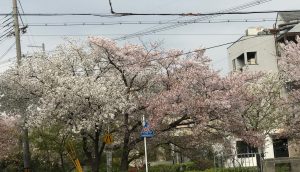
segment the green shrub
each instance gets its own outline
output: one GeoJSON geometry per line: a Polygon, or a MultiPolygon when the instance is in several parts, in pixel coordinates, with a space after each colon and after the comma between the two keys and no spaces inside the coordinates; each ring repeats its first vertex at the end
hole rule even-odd
{"type": "Polygon", "coordinates": [[[197,164],[193,162],[186,162],[188,163],[176,164],[167,164],[154,166],[150,166],[149,168],[149,172],[180,172],[180,170],[185,171],[192,171],[199,172],[204,169],[207,169],[208,166],[206,162],[204,163],[203,161],[200,165],[200,162],[197,164]]]}
{"type": "Polygon", "coordinates": [[[150,166],[149,168],[149,172],[177,172],[180,168],[180,166],[176,164],[174,165],[164,165],[150,166]]]}
{"type": "Polygon", "coordinates": [[[205,159],[199,159],[201,160],[197,160],[194,164],[193,166],[195,167],[191,169],[187,169],[190,170],[198,170],[203,171],[207,169],[213,168],[214,166],[214,165],[213,161],[205,159]]]}
{"type": "Polygon", "coordinates": [[[214,168],[216,169],[212,168],[208,169],[204,171],[201,172],[258,172],[257,168],[255,167],[241,167],[239,168],[214,168]]]}

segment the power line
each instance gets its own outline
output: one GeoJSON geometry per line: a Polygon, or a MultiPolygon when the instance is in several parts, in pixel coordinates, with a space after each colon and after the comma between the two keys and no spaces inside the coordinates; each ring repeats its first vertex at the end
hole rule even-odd
{"type": "MultiPolygon", "coordinates": [[[[29,29],[26,28],[28,28],[28,24],[25,25],[23,21],[22,16],[20,16],[20,18],[22,22],[23,28],[22,26],[22,31],[23,33],[27,33],[29,29]]],[[[24,9],[20,0],[18,0],[18,4],[20,5],[22,13],[24,14],[24,12],[25,14],[24,9]]],[[[27,37],[29,42],[31,43],[29,44],[37,44],[32,42],[35,42],[33,38],[31,37],[27,37]]],[[[25,17],[24,20],[27,24],[28,23],[25,17]]]]}
{"type": "Polygon", "coordinates": [[[3,32],[5,33],[1,35],[0,38],[0,39],[3,38],[11,36],[12,32],[13,32],[13,28],[11,27],[9,28],[8,28],[6,32],[3,32]]]}
{"type": "Polygon", "coordinates": [[[8,37],[3,37],[5,38],[0,39],[0,45],[4,43],[4,42],[8,40],[8,37]]]}
{"type": "MultiPolygon", "coordinates": [[[[259,14],[277,13],[282,12],[300,12],[300,10],[268,10],[266,11],[253,11],[233,12],[222,12],[202,13],[197,13],[193,15],[189,15],[192,16],[205,16],[224,15],[236,15],[259,14]]],[[[92,13],[23,13],[18,15],[23,16],[35,16],[40,17],[59,16],[87,16],[106,17],[122,17],[120,16],[110,14],[92,13]]],[[[188,15],[183,15],[180,13],[152,13],[149,14],[145,13],[134,13],[132,14],[128,13],[131,14],[127,16],[144,15],[149,15],[151,16],[156,15],[179,16],[190,16],[188,15]]],[[[0,13],[0,16],[5,16],[9,14],[10,13],[0,13]]],[[[270,0],[264,0],[267,1],[272,1],[270,0]]]]}
{"type": "MultiPolygon", "coordinates": [[[[17,0],[17,1],[21,8],[22,14],[24,14],[24,10],[20,1],[21,0],[17,0]]],[[[23,26],[25,26],[23,20],[21,16],[20,16],[21,22],[23,26]]],[[[17,10],[19,15],[21,14],[17,8],[17,10]]]]}
{"type": "MultiPolygon", "coordinates": [[[[114,15],[109,14],[93,13],[21,13],[23,14],[19,14],[19,16],[30,16],[41,17],[58,16],[87,16],[104,17],[119,17],[114,15]]],[[[11,14],[9,13],[0,13],[0,16],[5,16],[11,14]]]]}
{"type": "MultiPolygon", "coordinates": [[[[225,12],[207,13],[142,13],[124,12],[115,12],[113,9],[112,3],[111,0],[109,0],[110,9],[111,13],[116,15],[123,16],[196,16],[213,15],[217,15],[234,14],[256,14],[267,13],[271,13],[280,12],[276,10],[268,11],[260,11],[242,12],[225,12]]],[[[282,12],[291,12],[288,10],[284,11],[279,11],[282,12]]],[[[296,10],[297,12],[300,10],[296,10]]],[[[258,0],[257,2],[259,2],[258,0]]]]}
{"type": "Polygon", "coordinates": [[[2,23],[2,24],[6,22],[12,18],[13,17],[11,17],[7,19],[6,18],[12,14],[10,13],[6,14],[2,19],[0,19],[0,21],[3,20],[4,20],[2,23]]]}
{"type": "Polygon", "coordinates": [[[255,1],[251,1],[245,4],[234,7],[219,11],[215,13],[217,15],[210,15],[198,17],[193,18],[195,19],[186,20],[182,20],[186,22],[184,23],[174,24],[170,24],[166,26],[162,26],[162,27],[159,26],[153,29],[153,27],[148,29],[146,29],[130,34],[125,35],[121,37],[116,38],[113,40],[123,40],[138,37],[146,35],[151,33],[164,31],[167,30],[174,29],[178,27],[184,26],[192,23],[198,21],[210,20],[211,19],[223,15],[220,13],[232,13],[258,5],[271,1],[272,0],[253,0],[255,1]]]}
{"type": "Polygon", "coordinates": [[[22,13],[24,14],[24,10],[22,5],[20,1],[21,0],[18,0],[18,4],[20,5],[22,13]]]}
{"type": "Polygon", "coordinates": [[[3,31],[3,35],[4,35],[8,33],[10,32],[7,32],[13,28],[13,25],[10,26],[7,27],[9,28],[7,28],[3,31]]]}
{"type": "MultiPolygon", "coordinates": [[[[225,43],[216,45],[201,49],[192,51],[189,51],[177,54],[159,58],[148,60],[146,61],[149,62],[155,61],[159,60],[162,60],[166,59],[180,56],[185,55],[186,55],[199,52],[205,50],[207,50],[221,47],[227,45],[235,43],[240,42],[251,39],[258,37],[266,36],[264,35],[260,35],[258,36],[253,36],[243,39],[238,39],[240,40],[225,43]]],[[[138,63],[129,63],[121,66],[121,67],[134,65],[138,63]]],[[[47,58],[44,58],[48,61],[53,64],[53,62],[47,58]]],[[[90,71],[95,71],[100,69],[90,69],[92,70],[87,70],[90,71]]],[[[86,72],[86,70],[82,70],[80,71],[75,71],[78,72],[86,72]]],[[[55,66],[60,70],[62,70],[59,66],[55,66]]],[[[104,62],[109,62],[107,61],[101,61],[104,62]]],[[[51,52],[53,51],[49,51],[47,52],[51,52]]],[[[1,56],[0,60],[2,58],[1,56]]],[[[1,60],[0,63],[1,65],[1,60]]],[[[12,46],[13,48],[13,45],[12,46]]]]}
{"type": "Polygon", "coordinates": [[[0,21],[5,19],[5,18],[9,16],[10,15],[6,15],[0,19],[0,21]]]}
{"type": "MultiPolygon", "coordinates": [[[[74,22],[54,23],[28,23],[27,26],[40,27],[54,27],[63,26],[61,27],[68,26],[98,26],[117,25],[150,25],[155,24],[159,25],[160,24],[164,24],[164,22],[158,21],[120,21],[118,22],[74,22]]],[[[217,20],[199,21],[187,22],[185,21],[169,22],[171,25],[171,23],[178,24],[182,23],[186,24],[187,23],[192,24],[190,23],[197,24],[206,24],[225,23],[251,23],[280,21],[281,20],[271,19],[243,19],[237,20],[225,19],[223,20],[217,20]]],[[[299,20],[300,22],[300,17],[299,20]]]]}
{"type": "MultiPolygon", "coordinates": [[[[255,39],[253,38],[265,36],[266,35],[259,35],[257,36],[253,36],[246,38],[242,39],[243,37],[242,38],[235,41],[225,43],[212,46],[201,49],[194,50],[176,54],[177,55],[172,55],[160,58],[153,59],[146,61],[149,62],[159,60],[163,60],[169,58],[177,57],[179,56],[186,55],[199,52],[212,49],[221,47],[227,45],[233,44],[239,42],[245,41],[251,39],[255,39]]],[[[124,65],[124,66],[129,65],[133,65],[137,63],[132,63],[128,64],[124,65]]]]}
{"type": "Polygon", "coordinates": [[[8,26],[11,25],[12,21],[12,16],[9,18],[8,18],[0,24],[1,27],[1,24],[3,28],[8,26]]]}
{"type": "MultiPolygon", "coordinates": [[[[93,34],[38,34],[22,35],[23,37],[26,36],[44,37],[69,37],[67,36],[73,37],[71,36],[77,37],[81,37],[98,36],[109,36],[120,35],[124,35],[124,33],[115,33],[109,34],[110,33],[106,34],[97,34],[99,35],[93,34]]],[[[147,35],[162,36],[198,36],[222,36],[220,35],[227,36],[225,35],[229,36],[238,35],[242,36],[244,34],[238,33],[171,33],[167,34],[149,34],[147,35]]]]}
{"type": "Polygon", "coordinates": [[[0,56],[0,60],[1,59],[6,56],[15,45],[17,43],[13,42],[13,44],[0,56]]]}
{"type": "MultiPolygon", "coordinates": [[[[242,38],[235,41],[228,42],[212,46],[201,49],[179,53],[175,55],[170,55],[165,57],[157,58],[145,61],[148,62],[150,62],[159,60],[163,60],[166,59],[180,56],[185,55],[186,55],[199,52],[206,50],[214,49],[217,48],[227,45],[233,44],[239,42],[245,41],[251,39],[253,39],[259,37],[266,36],[264,35],[259,35],[257,36],[253,36],[246,38],[242,39],[242,38]]],[[[138,63],[130,63],[122,65],[122,67],[129,66],[131,66],[136,64],[138,63]]],[[[46,58],[48,61],[52,63],[49,59],[46,58]]],[[[107,61],[101,61],[104,62],[109,62],[107,61]]],[[[92,69],[95,70],[99,70],[97,69],[92,69]]],[[[85,72],[83,71],[78,71],[81,72],[85,72]]],[[[53,51],[49,51],[47,52],[51,52],[53,51]]]]}

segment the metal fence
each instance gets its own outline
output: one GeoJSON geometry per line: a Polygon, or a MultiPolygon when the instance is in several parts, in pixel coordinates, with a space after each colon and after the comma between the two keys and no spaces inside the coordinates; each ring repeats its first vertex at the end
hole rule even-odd
{"type": "Polygon", "coordinates": [[[214,172],[261,172],[263,171],[262,166],[262,159],[260,155],[256,153],[235,154],[228,154],[220,153],[214,156],[214,172]]]}

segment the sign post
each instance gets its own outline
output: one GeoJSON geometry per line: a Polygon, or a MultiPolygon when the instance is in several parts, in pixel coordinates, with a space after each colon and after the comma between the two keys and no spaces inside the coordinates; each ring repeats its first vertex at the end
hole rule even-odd
{"type": "Polygon", "coordinates": [[[107,172],[112,172],[112,149],[111,145],[113,142],[113,136],[110,134],[109,127],[108,125],[108,130],[107,134],[104,135],[103,140],[104,143],[107,144],[106,149],[106,155],[107,165],[106,163],[107,167],[107,172]]]}
{"type": "Polygon", "coordinates": [[[144,139],[145,156],[145,164],[146,172],[148,172],[148,167],[147,152],[147,138],[150,138],[154,136],[154,132],[153,131],[150,127],[146,120],[145,119],[144,114],[142,117],[143,124],[143,128],[141,133],[141,137],[145,138],[144,139]]]}

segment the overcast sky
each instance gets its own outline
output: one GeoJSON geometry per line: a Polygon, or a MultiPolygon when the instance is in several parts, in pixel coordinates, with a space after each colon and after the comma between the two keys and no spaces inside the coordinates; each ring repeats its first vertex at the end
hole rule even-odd
{"type": "MultiPolygon", "coordinates": [[[[138,38],[124,40],[133,43],[140,43],[140,39],[146,42],[153,41],[163,41],[164,48],[177,48],[186,51],[201,47],[208,47],[228,42],[235,41],[243,35],[248,27],[257,26],[262,26],[268,28],[272,28],[274,23],[272,20],[268,22],[257,22],[201,23],[191,24],[157,33],[158,35],[149,35],[138,38]]],[[[73,35],[72,38],[79,39],[86,39],[88,35],[96,35],[114,38],[127,34],[133,33],[157,25],[131,25],[119,24],[121,25],[103,26],[65,26],[49,27],[33,26],[29,27],[28,32],[21,37],[22,50],[22,54],[31,53],[40,49],[27,46],[31,45],[38,46],[45,42],[47,51],[64,42],[63,37],[58,35],[73,35]]],[[[202,13],[215,12],[247,3],[254,0],[112,0],[113,5],[115,12],[158,13],[202,13]]],[[[107,0],[20,0],[25,13],[103,13],[107,14],[110,13],[110,8],[107,0]]],[[[178,18],[178,16],[169,17],[157,16],[138,16],[116,17],[111,18],[90,16],[68,16],[50,17],[24,16],[22,18],[25,24],[42,23],[54,23],[87,22],[114,22],[131,21],[135,22],[142,21],[165,21],[178,18]]],[[[266,3],[243,10],[244,11],[279,10],[296,10],[300,9],[300,0],[272,0],[266,3]]],[[[220,70],[224,74],[228,73],[227,54],[227,46],[217,48],[208,50],[206,54],[213,60],[213,67],[220,70]]],[[[8,66],[8,61],[15,58],[15,48],[11,49],[7,55],[3,57],[2,56],[14,42],[14,38],[10,38],[0,42],[0,72],[8,66]]],[[[231,19],[237,19],[241,20],[248,19],[276,19],[276,14],[253,14],[251,15],[225,15],[214,18],[213,21],[217,21],[231,19]]],[[[8,13],[12,11],[12,0],[0,0],[0,13],[8,13]]],[[[1,24],[0,34],[2,35],[3,29],[1,24]]],[[[193,17],[186,17],[180,19],[190,19],[193,17]]],[[[121,45],[125,41],[119,41],[121,45]]],[[[0,23],[1,19],[5,16],[0,16],[0,23]]]]}

